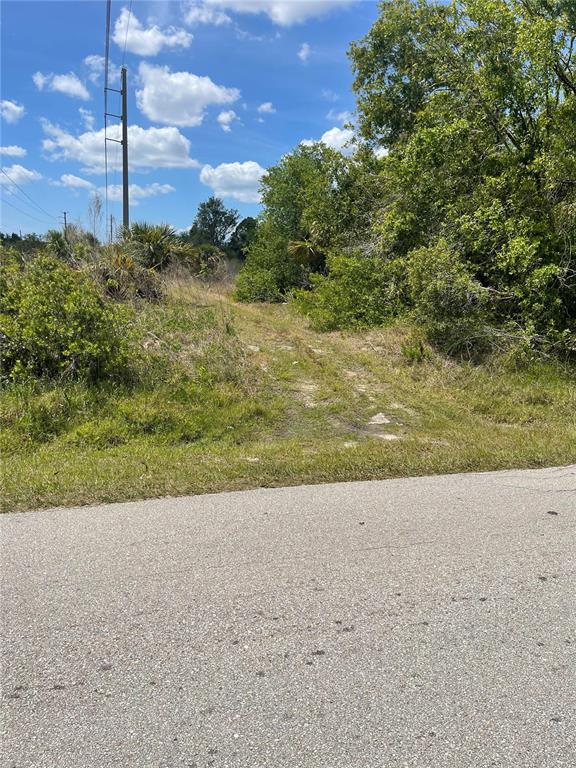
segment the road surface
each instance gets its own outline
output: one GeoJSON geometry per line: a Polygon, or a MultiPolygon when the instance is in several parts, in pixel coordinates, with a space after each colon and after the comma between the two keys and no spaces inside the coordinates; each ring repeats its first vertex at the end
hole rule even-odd
{"type": "Polygon", "coordinates": [[[2,765],[11,768],[192,768],[403,768],[558,768],[576,765],[576,470],[575,466],[545,470],[445,476],[251,491],[9,515],[2,517],[3,740],[2,765]]]}

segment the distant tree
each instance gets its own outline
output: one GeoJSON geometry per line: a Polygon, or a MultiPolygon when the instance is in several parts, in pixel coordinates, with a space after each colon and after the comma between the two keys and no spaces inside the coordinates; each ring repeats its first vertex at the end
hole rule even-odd
{"type": "Polygon", "coordinates": [[[210,244],[222,250],[226,245],[231,235],[238,224],[239,214],[235,209],[227,209],[220,198],[213,196],[206,201],[200,204],[194,221],[189,233],[188,239],[195,245],[210,244]]]}
{"type": "Polygon", "coordinates": [[[4,248],[13,247],[21,253],[26,254],[32,253],[38,250],[44,245],[44,241],[39,236],[34,233],[32,233],[21,236],[17,233],[14,232],[10,234],[6,233],[0,233],[0,243],[4,248]]]}
{"type": "Polygon", "coordinates": [[[255,237],[257,226],[257,220],[252,217],[246,217],[240,221],[231,235],[227,246],[226,251],[229,257],[244,261],[246,255],[246,251],[255,237]]]}
{"type": "Polygon", "coordinates": [[[101,226],[104,202],[102,197],[99,192],[93,192],[90,197],[90,200],[88,208],[88,215],[90,222],[91,229],[93,237],[96,242],[98,241],[98,232],[101,226]]]}

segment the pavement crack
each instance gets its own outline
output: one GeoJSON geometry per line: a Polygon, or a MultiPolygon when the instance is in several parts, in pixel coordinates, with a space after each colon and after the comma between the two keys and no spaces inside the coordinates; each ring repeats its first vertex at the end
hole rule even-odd
{"type": "Polygon", "coordinates": [[[436,543],[435,540],[429,540],[423,541],[413,542],[409,544],[401,545],[392,545],[392,544],[354,549],[350,550],[353,552],[372,551],[376,550],[391,549],[404,549],[412,547],[436,543]]]}

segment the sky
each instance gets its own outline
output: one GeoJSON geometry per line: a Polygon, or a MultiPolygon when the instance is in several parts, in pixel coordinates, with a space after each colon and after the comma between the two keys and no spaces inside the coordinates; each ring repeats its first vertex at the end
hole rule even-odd
{"type": "MultiPolygon", "coordinates": [[[[264,171],[303,141],[320,140],[338,149],[345,148],[353,113],[352,74],[346,52],[350,43],[366,34],[378,14],[377,3],[363,0],[180,0],[111,2],[109,87],[119,88],[119,70],[123,63],[127,68],[131,221],[168,222],[179,230],[190,227],[199,204],[214,193],[245,216],[259,213],[259,182],[264,171]]],[[[61,227],[65,210],[69,221],[89,226],[88,206],[95,192],[105,196],[103,68],[104,64],[106,1],[3,0],[1,7],[1,190],[0,231],[29,233],[61,227]]],[[[108,215],[121,222],[120,144],[108,141],[108,215]]],[[[120,95],[110,91],[108,111],[120,114],[120,95]]],[[[119,138],[119,121],[109,117],[108,137],[119,138]]],[[[103,214],[98,236],[105,237],[103,214]]]]}

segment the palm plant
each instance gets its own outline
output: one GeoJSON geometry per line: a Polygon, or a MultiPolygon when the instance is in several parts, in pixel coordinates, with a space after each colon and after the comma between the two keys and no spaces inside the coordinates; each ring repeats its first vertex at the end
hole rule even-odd
{"type": "Polygon", "coordinates": [[[154,225],[143,222],[136,222],[122,232],[125,251],[140,265],[149,269],[162,269],[167,266],[178,249],[179,243],[177,234],[175,229],[167,224],[154,225]]]}
{"type": "Polygon", "coordinates": [[[309,239],[290,241],[287,247],[288,253],[300,264],[307,267],[314,272],[321,272],[325,269],[326,257],[324,251],[317,245],[309,239]]]}

